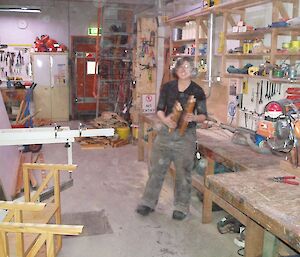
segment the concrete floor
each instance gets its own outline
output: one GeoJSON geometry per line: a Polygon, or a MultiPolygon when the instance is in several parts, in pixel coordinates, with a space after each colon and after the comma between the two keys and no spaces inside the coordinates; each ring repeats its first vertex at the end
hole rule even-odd
{"type": "MultiPolygon", "coordinates": [[[[191,213],[185,221],[174,221],[171,217],[173,209],[172,179],[167,176],[156,211],[147,217],[143,217],[135,213],[136,206],[143,191],[147,176],[147,163],[137,161],[137,146],[130,145],[119,148],[109,148],[102,150],[82,150],[76,142],[73,151],[74,164],[78,164],[78,168],[73,174],[74,186],[62,192],[62,213],[97,211],[104,210],[114,233],[82,237],[68,237],[63,239],[63,247],[58,257],[97,257],[101,256],[108,257],[236,257],[238,248],[233,242],[233,238],[238,234],[228,234],[222,235],[217,231],[216,222],[224,216],[224,212],[214,212],[214,223],[206,225],[201,224],[201,204],[195,195],[192,199],[191,213]]],[[[43,149],[47,163],[66,163],[66,149],[61,145],[44,145],[43,149]]]]}

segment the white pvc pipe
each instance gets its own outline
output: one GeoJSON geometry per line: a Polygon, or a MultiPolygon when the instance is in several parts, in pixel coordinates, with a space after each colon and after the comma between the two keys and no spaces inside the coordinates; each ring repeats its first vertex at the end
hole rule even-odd
{"type": "Polygon", "coordinates": [[[208,83],[209,91],[207,97],[206,95],[207,99],[209,97],[211,93],[211,89],[213,80],[212,75],[212,69],[213,51],[213,43],[214,45],[213,38],[214,18],[214,14],[212,12],[209,17],[209,31],[208,46],[209,50],[208,55],[208,83]]]}

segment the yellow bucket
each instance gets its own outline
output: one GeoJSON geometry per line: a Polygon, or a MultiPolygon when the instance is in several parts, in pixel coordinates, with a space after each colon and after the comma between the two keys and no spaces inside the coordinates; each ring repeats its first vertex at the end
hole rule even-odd
{"type": "Polygon", "coordinates": [[[130,128],[128,127],[118,127],[120,128],[116,128],[116,131],[119,136],[120,139],[124,139],[124,140],[128,139],[130,132],[130,128]]]}

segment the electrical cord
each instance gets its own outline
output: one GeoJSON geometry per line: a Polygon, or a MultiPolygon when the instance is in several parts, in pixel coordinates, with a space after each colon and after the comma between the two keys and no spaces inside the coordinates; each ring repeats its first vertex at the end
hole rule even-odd
{"type": "Polygon", "coordinates": [[[238,255],[240,256],[244,256],[244,249],[246,248],[240,248],[237,252],[238,255]]]}

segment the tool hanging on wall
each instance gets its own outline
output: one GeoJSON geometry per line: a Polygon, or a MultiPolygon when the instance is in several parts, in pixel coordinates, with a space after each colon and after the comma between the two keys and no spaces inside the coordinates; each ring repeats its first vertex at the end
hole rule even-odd
{"type": "Polygon", "coordinates": [[[267,100],[268,96],[269,84],[269,81],[267,81],[266,84],[266,92],[265,97],[267,100]]]}
{"type": "Polygon", "coordinates": [[[263,102],[263,80],[261,80],[260,93],[259,105],[260,104],[264,103],[263,102]]]}
{"type": "Polygon", "coordinates": [[[254,89],[252,87],[251,96],[251,102],[254,102],[254,89]]]}

